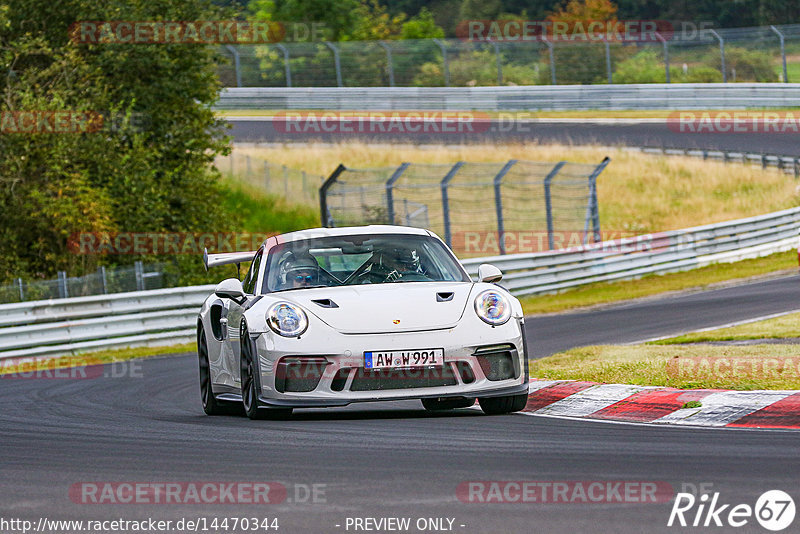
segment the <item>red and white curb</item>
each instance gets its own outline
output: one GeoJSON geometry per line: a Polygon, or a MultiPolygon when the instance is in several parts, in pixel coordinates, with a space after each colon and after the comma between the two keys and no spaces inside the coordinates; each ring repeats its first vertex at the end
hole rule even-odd
{"type": "Polygon", "coordinates": [[[614,384],[600,384],[591,382],[560,380],[552,381],[535,379],[530,382],[529,398],[524,412],[535,415],[570,417],[626,422],[696,426],[780,429],[800,429],[800,391],[765,391],[689,390],[661,387],[614,384]],[[700,407],[684,408],[685,404],[699,401],[700,407]]]}

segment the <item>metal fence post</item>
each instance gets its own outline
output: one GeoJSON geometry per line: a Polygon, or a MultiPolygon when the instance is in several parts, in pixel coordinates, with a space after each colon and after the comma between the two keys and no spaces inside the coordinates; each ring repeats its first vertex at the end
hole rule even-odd
{"type": "Polygon", "coordinates": [[[324,44],[331,50],[333,54],[336,74],[337,82],[337,87],[343,87],[342,79],[341,70],[340,58],[338,49],[329,41],[325,41],[324,44]]]}
{"type": "Polygon", "coordinates": [[[246,177],[249,181],[250,178],[252,173],[251,158],[248,154],[246,157],[246,177]]]}
{"type": "Polygon", "coordinates": [[[723,79],[723,83],[727,83],[727,76],[725,58],[725,53],[724,40],[721,35],[714,30],[709,28],[709,32],[713,35],[719,40],[720,48],[721,65],[722,69],[723,79]]]}
{"type": "Polygon", "coordinates": [[[23,282],[21,278],[16,278],[18,286],[19,294],[20,301],[24,301],[24,295],[23,282]]]}
{"type": "Polygon", "coordinates": [[[238,87],[242,87],[241,73],[240,66],[240,59],[239,54],[235,47],[231,45],[225,45],[226,49],[232,54],[234,61],[234,66],[236,85],[238,87]]]}
{"type": "Polygon", "coordinates": [[[276,47],[282,51],[283,53],[285,70],[286,86],[287,87],[291,88],[292,86],[291,72],[290,59],[288,48],[281,44],[276,44],[276,47]]]}
{"type": "Polygon", "coordinates": [[[656,38],[662,43],[664,56],[665,72],[665,79],[666,83],[671,83],[670,70],[669,49],[667,40],[659,33],[655,32],[656,38]]]}
{"type": "Polygon", "coordinates": [[[546,213],[546,219],[548,239],[548,244],[549,250],[554,250],[554,229],[551,196],[551,183],[553,179],[567,162],[562,160],[561,162],[557,163],[544,179],[544,190],[546,213]]]}
{"type": "Polygon", "coordinates": [[[264,163],[265,183],[265,187],[266,191],[269,191],[270,187],[270,169],[269,162],[265,160],[264,163]]]}
{"type": "Polygon", "coordinates": [[[57,278],[59,297],[62,298],[68,298],[68,287],[66,273],[65,271],[58,271],[58,280],[57,278]]]}
{"type": "Polygon", "coordinates": [[[789,83],[788,77],[787,62],[785,48],[785,38],[782,32],[780,32],[776,26],[772,25],[771,24],[770,29],[778,35],[780,42],[780,46],[782,61],[784,83],[789,83]]]}
{"type": "Polygon", "coordinates": [[[284,180],[284,188],[285,196],[287,196],[288,198],[289,188],[289,170],[287,166],[286,165],[282,165],[283,174],[284,180]]]}
{"type": "Polygon", "coordinates": [[[611,161],[610,157],[606,157],[594,170],[589,177],[590,196],[588,205],[584,230],[584,236],[583,243],[586,244],[588,235],[588,228],[591,221],[593,231],[593,242],[597,243],[601,241],[599,217],[599,209],[597,197],[596,182],[597,178],[600,174],[611,161]]]}
{"type": "Polygon", "coordinates": [[[385,50],[387,58],[387,68],[389,77],[390,87],[394,87],[395,85],[393,64],[391,48],[385,41],[377,41],[377,44],[385,50]]]}
{"type": "Polygon", "coordinates": [[[452,247],[452,235],[450,217],[449,208],[448,187],[451,180],[453,179],[465,162],[459,161],[452,167],[445,177],[441,180],[440,185],[442,198],[443,218],[445,238],[446,244],[450,247],[452,247]]]}
{"type": "Polygon", "coordinates": [[[503,78],[502,71],[502,62],[500,54],[499,44],[494,41],[492,43],[495,50],[497,67],[497,84],[498,86],[502,85],[503,78]]]}
{"type": "Polygon", "coordinates": [[[403,162],[394,172],[385,184],[387,208],[387,224],[395,224],[395,218],[393,192],[394,185],[411,163],[403,162]]]}
{"type": "Polygon", "coordinates": [[[607,76],[608,84],[613,84],[612,71],[611,63],[610,46],[608,40],[604,38],[605,51],[607,76]]]}
{"type": "Polygon", "coordinates": [[[98,270],[99,272],[100,279],[102,291],[103,295],[108,293],[107,286],[107,281],[106,270],[105,266],[100,266],[98,270]]]}
{"type": "Polygon", "coordinates": [[[135,277],[136,285],[137,290],[140,291],[144,290],[144,286],[143,265],[141,261],[136,261],[134,264],[135,277]]]}
{"type": "Polygon", "coordinates": [[[328,210],[327,197],[328,191],[338,178],[340,174],[346,170],[346,168],[343,164],[339,164],[338,166],[328,178],[324,181],[319,190],[321,226],[324,227],[332,227],[334,222],[328,210]]]}
{"type": "Polygon", "coordinates": [[[444,82],[446,87],[450,87],[450,80],[449,63],[447,54],[447,50],[445,45],[439,38],[434,38],[433,42],[439,46],[442,53],[443,59],[443,68],[444,82]]]}
{"type": "Polygon", "coordinates": [[[498,245],[501,254],[506,254],[505,241],[504,237],[505,233],[504,226],[502,200],[501,187],[503,178],[517,162],[517,160],[509,160],[501,170],[494,178],[493,183],[494,187],[495,201],[498,231],[498,245]]]}
{"type": "Polygon", "coordinates": [[[551,79],[551,85],[557,85],[556,70],[554,52],[554,44],[549,41],[546,37],[542,36],[542,40],[548,47],[550,63],[551,79]]]}

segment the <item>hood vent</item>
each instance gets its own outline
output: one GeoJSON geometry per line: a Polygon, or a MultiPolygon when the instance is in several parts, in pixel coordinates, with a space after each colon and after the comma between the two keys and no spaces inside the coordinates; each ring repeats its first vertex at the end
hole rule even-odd
{"type": "Polygon", "coordinates": [[[323,308],[337,308],[339,307],[335,302],[330,299],[314,299],[311,301],[323,308]]]}

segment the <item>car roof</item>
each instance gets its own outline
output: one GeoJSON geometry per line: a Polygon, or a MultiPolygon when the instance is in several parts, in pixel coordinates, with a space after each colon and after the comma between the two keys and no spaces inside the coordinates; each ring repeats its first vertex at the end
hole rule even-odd
{"type": "Polygon", "coordinates": [[[381,234],[414,235],[428,236],[432,235],[429,231],[424,229],[411,227],[392,225],[369,225],[367,226],[360,226],[329,228],[316,228],[292,232],[275,236],[277,243],[283,243],[314,238],[335,237],[339,236],[381,234]]]}

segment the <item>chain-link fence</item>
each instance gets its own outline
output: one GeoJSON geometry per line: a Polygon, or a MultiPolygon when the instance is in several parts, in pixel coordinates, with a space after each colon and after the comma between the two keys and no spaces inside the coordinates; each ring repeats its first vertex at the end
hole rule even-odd
{"type": "Polygon", "coordinates": [[[223,46],[219,52],[231,60],[218,68],[224,86],[231,87],[326,87],[463,86],[581,84],[605,83],[754,82],[800,81],[800,24],[767,27],[722,29],[683,29],[662,35],[656,31],[652,39],[628,41],[601,41],[595,40],[559,41],[539,38],[530,40],[472,41],[468,39],[445,39],[299,43],[223,46]]]}
{"type": "Polygon", "coordinates": [[[229,179],[265,192],[269,194],[284,197],[296,204],[303,204],[316,207],[318,203],[318,191],[325,178],[311,173],[268,161],[261,157],[243,154],[239,151],[233,151],[227,156],[218,156],[215,161],[216,167],[229,179]]]}
{"type": "Polygon", "coordinates": [[[550,250],[601,239],[596,188],[596,179],[610,161],[607,157],[599,166],[566,162],[550,163],[512,160],[504,163],[404,164],[396,168],[350,169],[340,165],[319,190],[323,226],[341,226],[371,224],[393,224],[426,228],[440,235],[460,257],[510,253],[526,250],[550,250]]]}
{"type": "Polygon", "coordinates": [[[8,303],[106,294],[157,289],[174,286],[177,281],[176,275],[165,272],[164,264],[145,264],[136,261],[133,266],[117,267],[99,267],[97,272],[80,277],[68,277],[65,272],[59,271],[57,279],[47,280],[25,281],[20,278],[15,279],[13,283],[8,285],[0,285],[0,303],[8,303]]]}

